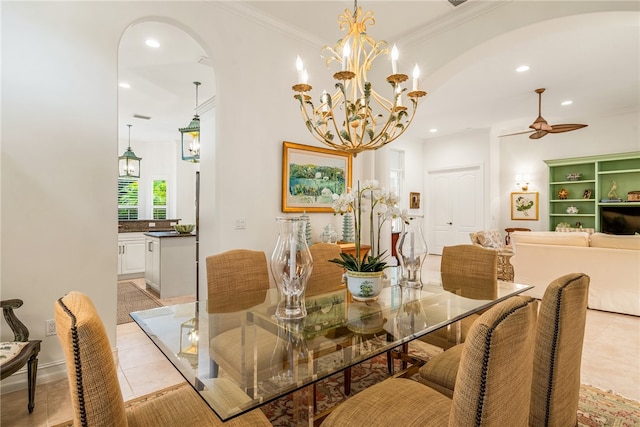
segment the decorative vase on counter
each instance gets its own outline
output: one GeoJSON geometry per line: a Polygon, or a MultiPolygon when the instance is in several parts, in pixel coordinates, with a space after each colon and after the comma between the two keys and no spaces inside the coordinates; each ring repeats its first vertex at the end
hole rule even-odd
{"type": "Polygon", "coordinates": [[[421,270],[426,257],[428,248],[423,234],[422,225],[423,216],[419,215],[414,215],[409,217],[407,222],[403,223],[403,227],[397,240],[396,249],[401,269],[401,274],[399,282],[400,286],[415,287],[422,287],[421,270]]]}
{"type": "Polygon", "coordinates": [[[282,319],[298,319],[307,316],[304,299],[307,282],[313,267],[313,260],[307,244],[304,231],[306,224],[305,218],[292,218],[276,217],[279,229],[279,233],[276,245],[271,258],[271,271],[278,289],[280,301],[276,310],[276,317],[282,319]]]}
{"type": "Polygon", "coordinates": [[[353,299],[357,301],[375,301],[382,290],[383,286],[384,271],[371,272],[349,271],[346,272],[347,276],[347,283],[348,289],[351,294],[353,299]]]}

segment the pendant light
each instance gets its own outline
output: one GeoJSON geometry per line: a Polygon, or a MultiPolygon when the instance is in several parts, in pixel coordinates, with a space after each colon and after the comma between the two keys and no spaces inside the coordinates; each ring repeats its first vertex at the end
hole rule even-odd
{"type": "Polygon", "coordinates": [[[193,82],[196,88],[196,113],[187,127],[183,128],[179,128],[181,135],[181,144],[182,160],[197,163],[199,162],[200,154],[200,119],[197,113],[198,101],[198,86],[202,83],[198,82],[193,82]]]}
{"type": "Polygon", "coordinates": [[[140,161],[142,158],[137,157],[131,149],[130,142],[131,127],[132,125],[128,123],[129,133],[129,138],[128,147],[126,151],[119,158],[119,178],[140,178],[140,161]]]}

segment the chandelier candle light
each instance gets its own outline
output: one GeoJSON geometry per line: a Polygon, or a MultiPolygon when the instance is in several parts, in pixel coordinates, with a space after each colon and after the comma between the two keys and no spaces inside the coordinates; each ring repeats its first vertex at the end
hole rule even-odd
{"type": "Polygon", "coordinates": [[[374,60],[381,55],[390,55],[387,41],[377,41],[367,34],[366,25],[375,23],[374,15],[372,11],[363,12],[355,0],[353,12],[347,10],[337,18],[341,30],[347,30],[347,35],[332,46],[325,46],[322,51],[327,53],[326,66],[335,61],[341,65],[341,69],[334,74],[336,93],[330,96],[325,89],[320,97],[320,104],[315,107],[309,93],[313,88],[308,83],[308,74],[299,55],[295,61],[298,74],[298,83],[291,88],[297,93],[293,97],[300,102],[301,111],[307,127],[314,137],[331,148],[356,155],[364,150],[375,150],[395,140],[408,128],[415,114],[419,98],[425,96],[427,92],[419,90],[419,81],[420,71],[417,64],[414,69],[412,90],[406,94],[411,103],[411,113],[402,103],[402,95],[407,89],[400,85],[410,78],[405,74],[398,73],[398,48],[394,45],[391,51],[392,74],[385,79],[391,86],[392,99],[386,99],[375,91],[367,76],[374,60]]]}
{"type": "Polygon", "coordinates": [[[119,177],[124,178],[140,178],[140,162],[143,158],[137,157],[131,148],[131,124],[127,124],[128,128],[129,137],[128,142],[128,147],[121,157],[119,155],[119,177]]]}

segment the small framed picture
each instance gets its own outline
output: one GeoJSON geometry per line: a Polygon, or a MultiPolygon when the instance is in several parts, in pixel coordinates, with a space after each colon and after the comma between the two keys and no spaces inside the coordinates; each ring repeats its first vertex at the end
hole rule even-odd
{"type": "Polygon", "coordinates": [[[416,192],[410,192],[410,209],[419,209],[420,207],[420,193],[416,192]]]}
{"type": "Polygon", "coordinates": [[[582,198],[585,199],[590,199],[592,194],[592,190],[590,189],[586,189],[583,194],[582,198]]]}
{"type": "Polygon", "coordinates": [[[538,220],[538,192],[511,192],[511,220],[538,220]]]}

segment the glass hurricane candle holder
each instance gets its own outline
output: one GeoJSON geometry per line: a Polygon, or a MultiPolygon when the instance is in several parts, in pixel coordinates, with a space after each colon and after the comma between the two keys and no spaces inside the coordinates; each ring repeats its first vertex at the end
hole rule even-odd
{"type": "Polygon", "coordinates": [[[271,271],[278,289],[280,300],[276,312],[276,317],[283,319],[297,319],[305,317],[307,313],[304,300],[307,282],[313,267],[312,257],[306,242],[305,233],[306,220],[302,218],[290,218],[280,217],[275,219],[278,223],[279,233],[276,245],[271,258],[271,271]]]}
{"type": "Polygon", "coordinates": [[[400,264],[401,276],[399,282],[400,286],[417,287],[422,287],[421,270],[428,251],[426,240],[424,238],[422,227],[422,216],[418,215],[413,215],[408,219],[408,223],[404,223],[396,244],[396,250],[400,264]]]}

